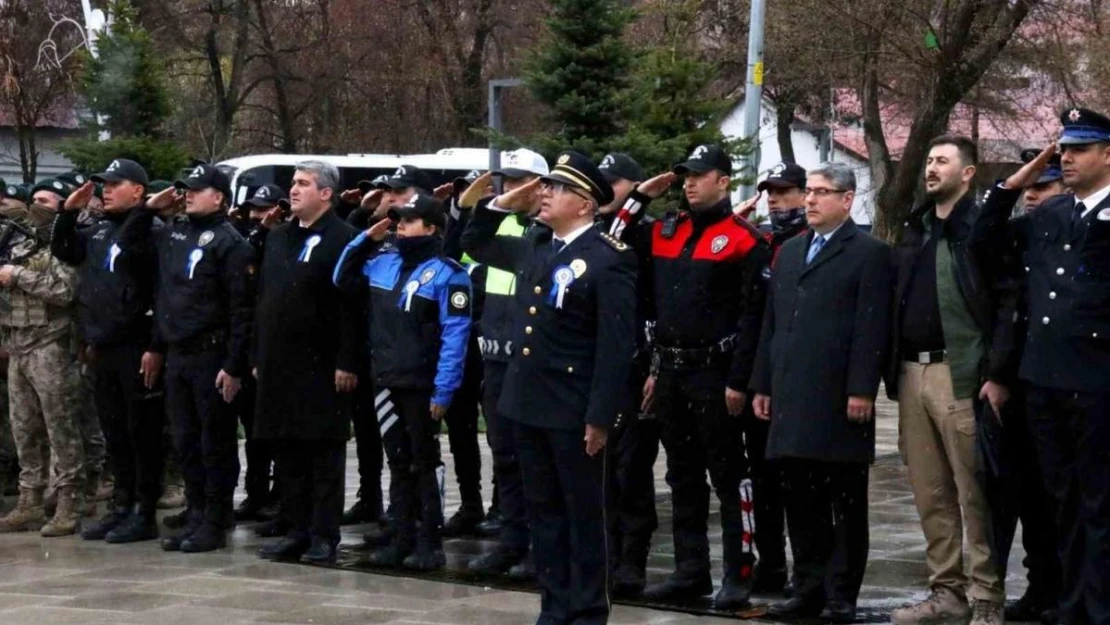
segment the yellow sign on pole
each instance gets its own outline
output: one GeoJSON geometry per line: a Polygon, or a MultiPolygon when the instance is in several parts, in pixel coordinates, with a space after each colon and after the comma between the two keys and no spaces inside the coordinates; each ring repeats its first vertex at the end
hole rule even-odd
{"type": "Polygon", "coordinates": [[[758,61],[755,65],[754,74],[754,81],[755,85],[759,86],[763,86],[764,76],[764,65],[762,61],[758,61]]]}

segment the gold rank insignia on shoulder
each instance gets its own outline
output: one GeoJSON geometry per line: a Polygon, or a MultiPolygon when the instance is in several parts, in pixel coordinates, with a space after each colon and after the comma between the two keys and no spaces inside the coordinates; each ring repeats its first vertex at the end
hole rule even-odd
{"type": "Polygon", "coordinates": [[[629,249],[628,245],[613,237],[607,233],[603,232],[601,234],[601,239],[618,251],[625,251],[629,249]]]}

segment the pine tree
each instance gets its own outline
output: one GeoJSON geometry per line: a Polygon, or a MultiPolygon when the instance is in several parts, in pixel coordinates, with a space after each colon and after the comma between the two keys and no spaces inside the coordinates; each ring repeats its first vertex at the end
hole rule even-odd
{"type": "Polygon", "coordinates": [[[597,160],[612,148],[627,128],[629,77],[635,54],[623,39],[625,27],[635,19],[635,11],[625,7],[621,0],[552,0],[550,13],[545,22],[550,36],[530,55],[525,70],[525,82],[534,97],[549,107],[556,132],[534,138],[531,143],[544,153],[552,154],[571,147],[597,160]]]}
{"type": "Polygon", "coordinates": [[[107,10],[111,20],[109,28],[97,41],[98,55],[85,54],[82,60],[81,92],[93,114],[85,124],[90,137],[69,142],[61,150],[78,168],[88,172],[101,171],[115,158],[131,158],[144,166],[152,178],[173,179],[188,162],[187,155],[175,144],[165,140],[164,123],[171,113],[171,104],[166,87],[165,68],[147,31],[139,24],[137,12],[128,0],[112,0],[107,10]],[[102,134],[107,133],[111,138],[102,141],[102,134]]]}

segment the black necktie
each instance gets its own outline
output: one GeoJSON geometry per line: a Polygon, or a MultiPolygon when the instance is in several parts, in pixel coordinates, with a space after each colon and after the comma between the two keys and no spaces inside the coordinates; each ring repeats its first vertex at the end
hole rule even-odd
{"type": "Polygon", "coordinates": [[[565,247],[566,243],[562,239],[556,238],[552,238],[552,256],[558,253],[565,247]]]}
{"type": "Polygon", "coordinates": [[[1072,232],[1074,233],[1076,228],[1082,221],[1084,212],[1086,211],[1086,206],[1082,201],[1078,201],[1073,210],[1071,225],[1072,232]]]}

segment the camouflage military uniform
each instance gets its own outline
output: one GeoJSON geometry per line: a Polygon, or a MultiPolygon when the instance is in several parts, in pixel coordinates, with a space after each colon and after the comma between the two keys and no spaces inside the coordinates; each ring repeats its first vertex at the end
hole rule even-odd
{"type": "Polygon", "coordinates": [[[15,445],[12,437],[9,416],[7,383],[6,378],[0,378],[0,496],[8,494],[12,486],[17,483],[19,467],[15,445]]]}
{"type": "Polygon", "coordinates": [[[78,402],[80,378],[72,349],[76,273],[73,269],[54,259],[46,248],[39,248],[14,270],[11,286],[4,290],[11,307],[0,314],[0,324],[3,328],[3,342],[9,353],[8,384],[11,425],[21,468],[19,480],[21,490],[41,494],[49,480],[51,462],[56,466],[56,488],[80,492],[84,482],[84,445],[76,412],[78,402]]]}

